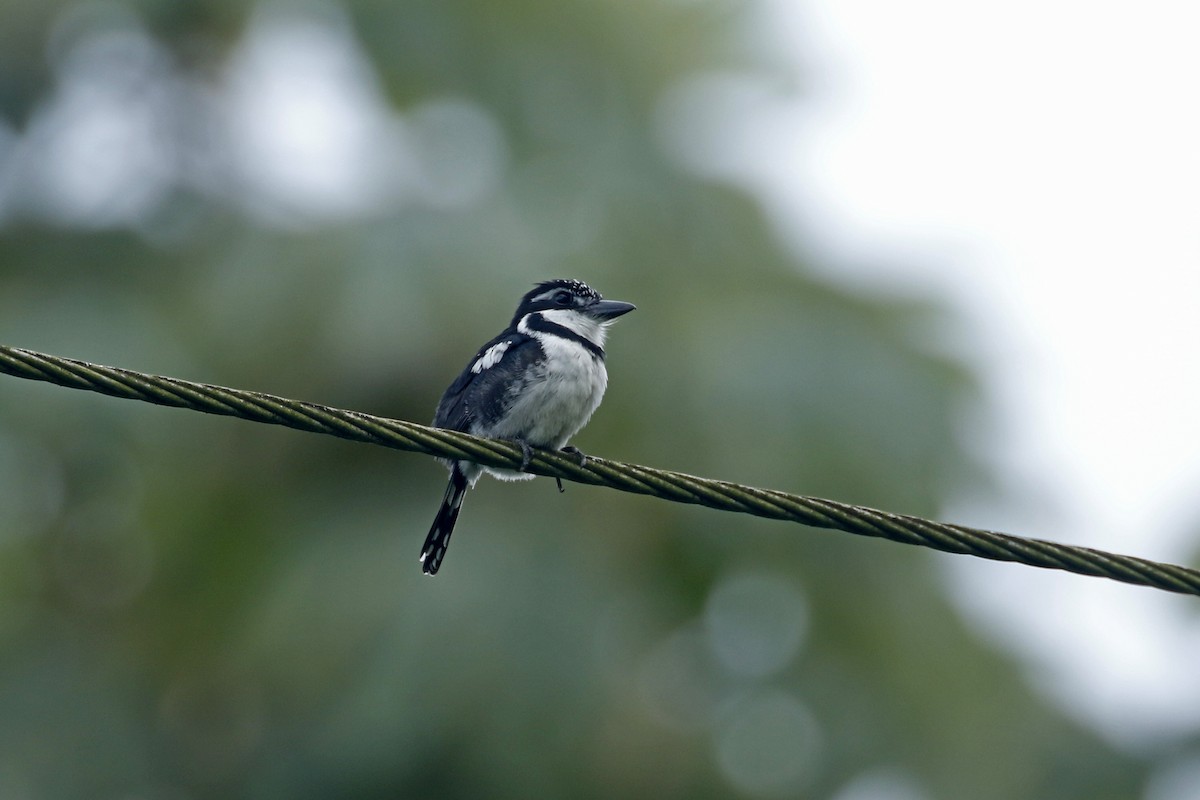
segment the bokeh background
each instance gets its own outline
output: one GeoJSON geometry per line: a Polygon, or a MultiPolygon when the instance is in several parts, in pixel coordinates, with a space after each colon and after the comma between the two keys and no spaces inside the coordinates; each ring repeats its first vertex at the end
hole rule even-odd
{"type": "MultiPolygon", "coordinates": [[[[1002,463],[1005,399],[985,377],[994,329],[925,280],[865,278],[888,257],[865,250],[840,263],[817,233],[820,207],[790,215],[763,181],[830,143],[793,135],[753,136],[765,97],[802,115],[815,94],[801,39],[789,35],[782,3],[428,0],[279,3],[3,1],[0,5],[0,342],[78,358],[422,421],[475,348],[502,328],[530,283],[574,276],[640,308],[612,329],[608,398],[576,444],[609,457],[991,527],[1021,519],[1027,533],[1088,543],[1087,530],[1046,530],[1056,499],[1002,463]]],[[[1086,580],[992,564],[977,565],[911,548],[580,487],[482,482],[469,498],[444,570],[428,580],[415,560],[446,478],[431,459],[5,378],[0,383],[0,798],[413,797],[804,797],[843,800],[1200,797],[1200,712],[1189,695],[1162,726],[1146,715],[1126,736],[1110,698],[1070,691],[1072,673],[1020,643],[1020,619],[979,598],[1005,593],[1049,639],[1074,640],[1070,592],[1086,580]]],[[[1194,632],[1195,603],[1104,584],[1108,607],[1151,603],[1194,632]]],[[[1115,653],[1139,650],[1139,631],[1123,629],[1115,653]]],[[[1109,664],[1094,658],[1083,669],[1102,687],[1109,664]]],[[[1178,645],[1176,664],[1200,666],[1195,649],[1178,645]]]]}

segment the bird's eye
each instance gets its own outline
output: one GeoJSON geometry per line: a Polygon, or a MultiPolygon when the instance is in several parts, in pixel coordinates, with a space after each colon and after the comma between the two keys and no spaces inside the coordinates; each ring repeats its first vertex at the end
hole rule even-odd
{"type": "Polygon", "coordinates": [[[572,295],[566,291],[560,291],[555,294],[553,299],[556,304],[560,306],[567,306],[572,304],[572,295]]]}

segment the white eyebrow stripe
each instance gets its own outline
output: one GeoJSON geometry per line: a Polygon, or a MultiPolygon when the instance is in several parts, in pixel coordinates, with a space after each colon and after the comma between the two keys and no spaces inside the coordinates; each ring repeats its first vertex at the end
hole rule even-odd
{"type": "Polygon", "coordinates": [[[550,299],[560,291],[564,291],[560,288],[555,288],[542,293],[534,297],[530,302],[538,302],[550,299]]]}
{"type": "Polygon", "coordinates": [[[478,374],[484,370],[493,367],[503,356],[512,343],[506,340],[498,343],[487,349],[475,362],[471,367],[471,372],[478,374]]]}

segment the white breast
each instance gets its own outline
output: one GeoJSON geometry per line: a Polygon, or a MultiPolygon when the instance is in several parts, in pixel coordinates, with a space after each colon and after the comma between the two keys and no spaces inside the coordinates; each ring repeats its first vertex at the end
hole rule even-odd
{"type": "MultiPolygon", "coordinates": [[[[545,448],[560,449],[586,424],[602,400],[607,384],[607,372],[603,361],[579,342],[550,335],[534,333],[543,349],[545,358],[516,397],[503,423],[492,430],[490,435],[502,438],[522,438],[532,445],[545,448]]],[[[488,469],[493,475],[508,479],[531,477],[522,474],[488,469]]]]}
{"type": "Polygon", "coordinates": [[[530,382],[516,399],[507,416],[504,428],[495,430],[494,435],[502,437],[521,437],[535,446],[558,449],[586,424],[602,399],[607,385],[607,373],[603,362],[579,343],[546,335],[540,342],[545,352],[545,358],[530,382]]]}

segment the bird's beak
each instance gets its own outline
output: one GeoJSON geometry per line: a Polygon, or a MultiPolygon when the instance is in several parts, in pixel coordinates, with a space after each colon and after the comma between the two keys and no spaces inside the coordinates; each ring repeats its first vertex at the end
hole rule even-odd
{"type": "Polygon", "coordinates": [[[588,314],[601,320],[609,320],[614,319],[631,311],[637,307],[631,303],[621,301],[605,300],[601,300],[587,307],[586,311],[588,314]]]}

